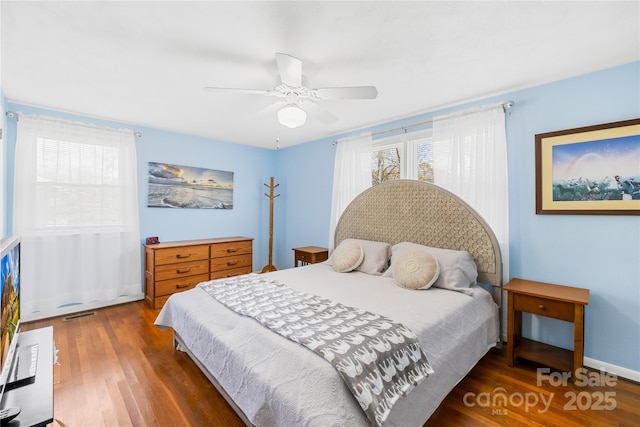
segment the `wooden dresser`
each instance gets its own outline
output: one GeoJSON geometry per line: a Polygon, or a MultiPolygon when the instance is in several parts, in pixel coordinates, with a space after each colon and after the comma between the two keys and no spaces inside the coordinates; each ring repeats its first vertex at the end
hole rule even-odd
{"type": "Polygon", "coordinates": [[[145,245],[145,301],[152,308],[161,308],[169,297],[174,293],[190,289],[199,283],[208,280],[245,274],[252,272],[252,238],[242,237],[228,237],[200,240],[179,241],[145,245]]]}

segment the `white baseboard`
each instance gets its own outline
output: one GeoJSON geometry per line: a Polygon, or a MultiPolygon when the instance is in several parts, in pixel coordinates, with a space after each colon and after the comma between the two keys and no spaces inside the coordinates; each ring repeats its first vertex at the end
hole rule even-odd
{"type": "Polygon", "coordinates": [[[23,313],[21,315],[21,322],[29,322],[49,318],[68,315],[71,314],[105,307],[124,303],[142,300],[144,299],[144,293],[139,293],[141,294],[130,295],[117,298],[112,300],[95,302],[70,306],[45,312],[23,313]]]}
{"type": "Polygon", "coordinates": [[[640,372],[629,369],[604,362],[595,359],[584,357],[584,365],[590,368],[603,371],[608,373],[615,374],[617,377],[626,379],[631,380],[636,382],[640,382],[640,372]]]}

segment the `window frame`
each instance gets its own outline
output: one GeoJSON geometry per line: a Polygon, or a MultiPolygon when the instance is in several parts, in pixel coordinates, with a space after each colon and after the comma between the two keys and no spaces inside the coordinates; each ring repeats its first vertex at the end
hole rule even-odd
{"type": "Polygon", "coordinates": [[[400,179],[409,179],[418,180],[418,145],[425,142],[433,142],[431,128],[427,128],[410,132],[405,132],[401,134],[375,139],[372,144],[372,154],[378,151],[396,148],[400,148],[400,179]]]}
{"type": "MultiPolygon", "coordinates": [[[[122,180],[120,169],[123,153],[122,149],[112,144],[72,141],[49,137],[37,137],[36,142],[36,173],[34,185],[37,195],[39,191],[46,193],[51,191],[46,189],[61,190],[79,196],[81,191],[98,193],[111,190],[117,196],[113,199],[122,200],[123,189],[126,185],[122,180]],[[77,179],[74,174],[83,174],[82,166],[86,167],[87,157],[83,157],[81,151],[91,149],[95,151],[105,150],[100,156],[103,164],[110,159],[109,166],[113,175],[111,176],[112,182],[88,182],[77,179]],[[69,179],[47,179],[46,167],[48,150],[66,153],[74,152],[81,154],[66,165],[69,179]],[[78,168],[76,162],[85,164],[78,168]]],[[[105,232],[118,232],[126,226],[121,204],[115,203],[115,220],[107,220],[105,215],[104,208],[99,212],[89,210],[77,212],[80,217],[88,218],[87,214],[93,214],[95,218],[100,218],[100,221],[69,221],[74,219],[68,216],[50,215],[39,215],[40,225],[34,227],[43,234],[88,233],[92,233],[101,230],[105,232]],[[68,220],[61,222],[62,218],[68,220]]],[[[98,198],[85,199],[84,201],[95,202],[102,204],[106,201],[104,197],[98,198]]],[[[56,195],[50,200],[56,203],[64,200],[56,195]]],[[[46,199],[38,199],[42,202],[46,202],[46,199]]]]}

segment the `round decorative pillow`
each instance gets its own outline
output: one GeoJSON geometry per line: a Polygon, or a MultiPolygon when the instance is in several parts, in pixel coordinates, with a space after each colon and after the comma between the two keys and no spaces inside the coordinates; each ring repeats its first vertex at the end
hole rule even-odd
{"type": "Polygon", "coordinates": [[[335,271],[343,273],[344,272],[349,272],[357,268],[362,262],[364,258],[364,252],[360,243],[353,241],[342,241],[335,249],[332,254],[331,259],[332,266],[335,271]]]}
{"type": "Polygon", "coordinates": [[[439,275],[439,265],[435,257],[425,250],[415,249],[417,250],[410,250],[404,253],[395,260],[393,264],[393,276],[399,286],[409,289],[428,289],[437,279],[439,275]]]}

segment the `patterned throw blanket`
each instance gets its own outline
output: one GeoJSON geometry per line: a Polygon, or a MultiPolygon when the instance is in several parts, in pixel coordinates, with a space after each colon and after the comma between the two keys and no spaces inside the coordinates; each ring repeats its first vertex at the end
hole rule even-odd
{"type": "Polygon", "coordinates": [[[396,401],[410,391],[433,372],[415,334],[404,326],[380,315],[342,305],[320,297],[296,291],[279,282],[256,273],[211,281],[199,285],[214,298],[237,313],[254,318],[277,333],[312,350],[328,361],[336,368],[365,413],[370,422],[379,426],[384,423],[396,401]]]}

